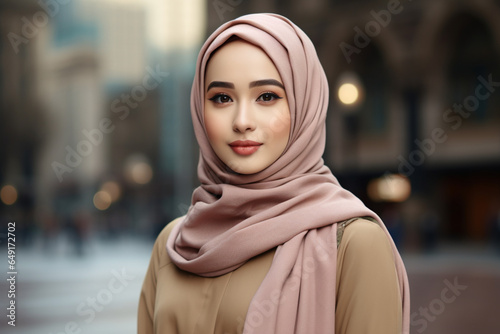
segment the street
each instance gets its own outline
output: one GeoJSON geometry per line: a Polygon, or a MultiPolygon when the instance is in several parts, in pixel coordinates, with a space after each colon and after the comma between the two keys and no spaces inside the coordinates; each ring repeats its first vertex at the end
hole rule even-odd
{"type": "MultiPolygon", "coordinates": [[[[86,254],[80,257],[75,255],[68,242],[60,242],[48,253],[37,250],[37,246],[25,251],[19,250],[17,257],[16,318],[15,327],[7,325],[8,318],[2,317],[4,319],[0,325],[0,333],[49,334],[89,333],[124,334],[136,332],[136,314],[140,288],[148,264],[152,242],[123,239],[109,242],[93,242],[86,247],[86,254]]],[[[7,286],[2,279],[1,292],[2,306],[7,306],[7,286]]],[[[1,307],[5,313],[7,308],[1,307]]]]}

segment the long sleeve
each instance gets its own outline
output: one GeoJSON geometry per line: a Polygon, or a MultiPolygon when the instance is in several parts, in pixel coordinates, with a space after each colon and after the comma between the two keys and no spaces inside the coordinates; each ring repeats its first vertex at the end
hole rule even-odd
{"type": "Polygon", "coordinates": [[[168,258],[164,253],[166,253],[165,246],[168,236],[176,221],[173,221],[165,227],[158,237],[153,247],[150,262],[143,283],[139,299],[138,314],[138,334],[151,334],[155,333],[154,319],[154,315],[156,307],[157,280],[160,269],[165,266],[170,262],[168,258]]]}
{"type": "Polygon", "coordinates": [[[358,219],[346,227],[338,249],[337,264],[337,294],[336,317],[336,334],[397,334],[401,333],[402,310],[400,294],[393,253],[388,238],[380,226],[368,220],[358,219]]]}
{"type": "Polygon", "coordinates": [[[158,257],[156,256],[157,250],[157,243],[155,243],[150,261],[142,287],[140,295],[138,310],[138,334],[153,334],[154,332],[153,322],[154,316],[154,312],[157,271],[158,257]]]}

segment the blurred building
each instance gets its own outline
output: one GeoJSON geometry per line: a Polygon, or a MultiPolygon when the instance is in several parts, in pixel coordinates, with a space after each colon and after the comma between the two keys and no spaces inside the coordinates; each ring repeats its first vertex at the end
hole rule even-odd
{"type": "Polygon", "coordinates": [[[146,9],[138,2],[134,2],[126,4],[115,1],[85,1],[81,4],[83,12],[90,17],[96,17],[97,21],[96,25],[99,30],[100,47],[99,51],[101,58],[103,71],[102,76],[106,78],[107,84],[116,84],[123,85],[140,83],[144,75],[148,60],[148,45],[146,35],[146,9]]]}
{"type": "Polygon", "coordinates": [[[0,215],[4,221],[18,221],[18,238],[22,240],[24,227],[34,225],[35,200],[32,191],[35,184],[36,164],[39,150],[43,145],[47,122],[45,115],[46,108],[39,92],[37,81],[39,77],[37,60],[40,52],[40,39],[44,33],[46,22],[44,16],[36,15],[38,8],[35,0],[13,1],[8,0],[0,2],[0,156],[0,186],[2,190],[2,198],[0,215]],[[16,202],[16,207],[8,207],[4,202],[16,202]],[[7,185],[11,186],[9,193],[5,193],[3,187],[7,185]]]}
{"type": "Polygon", "coordinates": [[[98,226],[144,227],[163,226],[169,219],[186,213],[196,180],[198,152],[191,125],[189,99],[197,52],[204,38],[222,23],[248,12],[275,12],[287,16],[304,29],[314,42],[329,79],[331,93],[325,160],[344,186],[355,193],[382,215],[394,234],[419,237],[412,240],[417,244],[432,244],[437,237],[456,240],[487,241],[500,210],[500,38],[500,4],[493,0],[470,1],[432,0],[415,1],[243,0],[188,1],[94,0],[55,1],[5,0],[0,3],[0,160],[0,186],[12,185],[10,197],[18,201],[13,205],[2,204],[1,213],[26,225],[50,225],[54,222],[82,220],[79,211],[86,211],[98,226]],[[120,192],[118,199],[111,199],[109,184],[120,192]]]}
{"type": "MultiPolygon", "coordinates": [[[[109,162],[107,155],[109,147],[107,137],[112,132],[113,124],[106,114],[107,87],[117,76],[115,68],[121,66],[119,61],[109,66],[108,54],[102,50],[119,48],[115,40],[111,45],[102,41],[110,34],[105,28],[104,19],[95,1],[75,1],[66,3],[53,2],[51,9],[39,7],[39,11],[52,13],[40,56],[40,69],[43,82],[40,82],[43,98],[48,107],[47,116],[50,120],[50,131],[46,136],[46,143],[40,153],[36,188],[37,206],[42,213],[39,217],[53,216],[59,227],[80,233],[76,228],[78,217],[82,212],[95,213],[95,208],[92,200],[103,174],[107,173],[109,162]]],[[[133,73],[124,71],[120,79],[130,83],[133,73]]],[[[79,225],[91,224],[93,214],[87,214],[88,221],[79,225]]],[[[132,71],[138,67],[137,63],[130,62],[132,71]]],[[[45,229],[44,218],[40,218],[45,229]]]]}
{"type": "Polygon", "coordinates": [[[115,234],[136,230],[148,232],[163,226],[170,218],[186,213],[196,178],[197,151],[190,121],[189,98],[196,56],[204,34],[206,11],[202,0],[176,1],[108,0],[40,1],[30,0],[12,1],[0,2],[0,31],[2,35],[0,46],[0,137],[0,185],[2,197],[0,212],[5,219],[13,220],[33,231],[35,226],[48,235],[64,228],[77,236],[93,227],[115,234]]]}
{"type": "Polygon", "coordinates": [[[327,146],[324,159],[344,186],[353,191],[381,214],[393,217],[387,221],[404,220],[407,234],[420,235],[418,242],[422,244],[427,235],[437,234],[448,239],[486,241],[490,234],[492,217],[500,208],[500,23],[500,4],[494,0],[474,1],[431,0],[421,1],[333,1],[325,0],[303,1],[234,1],[220,0],[207,3],[209,15],[208,32],[212,31],[224,22],[247,13],[258,12],[275,12],[288,17],[306,31],[315,44],[329,80],[331,90],[327,146]],[[392,174],[400,174],[410,180],[411,194],[409,198],[386,198],[378,192],[368,190],[374,182],[392,180],[392,174]],[[338,88],[348,83],[340,93],[338,88]]]}
{"type": "Polygon", "coordinates": [[[183,1],[166,1],[164,8],[165,18],[162,22],[162,31],[165,31],[165,52],[158,61],[169,72],[165,83],[162,87],[162,130],[159,136],[161,157],[159,170],[165,185],[163,189],[170,191],[170,196],[165,197],[162,203],[163,214],[166,222],[171,219],[185,214],[191,202],[192,191],[198,184],[196,172],[199,150],[193,133],[190,110],[190,97],[192,84],[197,56],[206,32],[206,0],[187,0],[183,1]]]}

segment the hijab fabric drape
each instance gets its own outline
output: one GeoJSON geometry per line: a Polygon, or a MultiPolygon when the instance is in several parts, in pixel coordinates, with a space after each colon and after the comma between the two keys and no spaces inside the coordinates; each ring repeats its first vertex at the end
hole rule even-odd
{"type": "Polygon", "coordinates": [[[174,227],[167,242],[167,251],[173,262],[181,269],[201,276],[214,277],[233,271],[251,258],[276,247],[276,252],[270,269],[250,304],[243,333],[334,333],[335,323],[336,231],[338,222],[354,217],[370,216],[378,221],[386,233],[393,247],[403,303],[403,333],[409,333],[409,288],[405,268],[397,250],[380,218],[351,193],[340,186],[322,158],[325,146],[325,120],[327,112],[329,91],[326,77],[311,41],[301,29],[284,17],[273,14],[250,14],[225,23],[208,38],[199,54],[191,97],[191,110],[195,134],[200,147],[198,174],[201,185],[194,190],[191,205],[185,218],[174,227]],[[244,175],[235,173],[218,158],[210,146],[204,126],[204,74],[210,55],[233,35],[259,47],[268,55],[278,70],[286,90],[291,117],[291,129],[289,141],[282,155],[270,166],[256,174],[244,175]]]}

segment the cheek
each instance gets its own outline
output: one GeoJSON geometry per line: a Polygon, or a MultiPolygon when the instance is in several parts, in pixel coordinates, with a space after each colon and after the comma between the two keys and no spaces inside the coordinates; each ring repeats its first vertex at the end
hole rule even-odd
{"type": "Polygon", "coordinates": [[[205,129],[206,127],[207,136],[212,146],[221,140],[222,134],[223,123],[221,119],[218,118],[216,114],[209,111],[206,111],[204,115],[205,129]]]}
{"type": "Polygon", "coordinates": [[[288,143],[290,131],[291,124],[290,119],[290,114],[288,108],[286,108],[279,113],[276,117],[271,120],[270,128],[274,133],[276,137],[275,137],[284,147],[288,143]]]}
{"type": "Polygon", "coordinates": [[[212,143],[216,140],[216,135],[217,135],[215,127],[213,125],[214,123],[210,117],[205,117],[205,126],[208,138],[211,144],[212,143]]]}
{"type": "Polygon", "coordinates": [[[281,136],[285,133],[289,133],[290,127],[290,119],[289,115],[285,113],[281,113],[272,119],[270,125],[271,130],[280,136],[281,136]]]}

